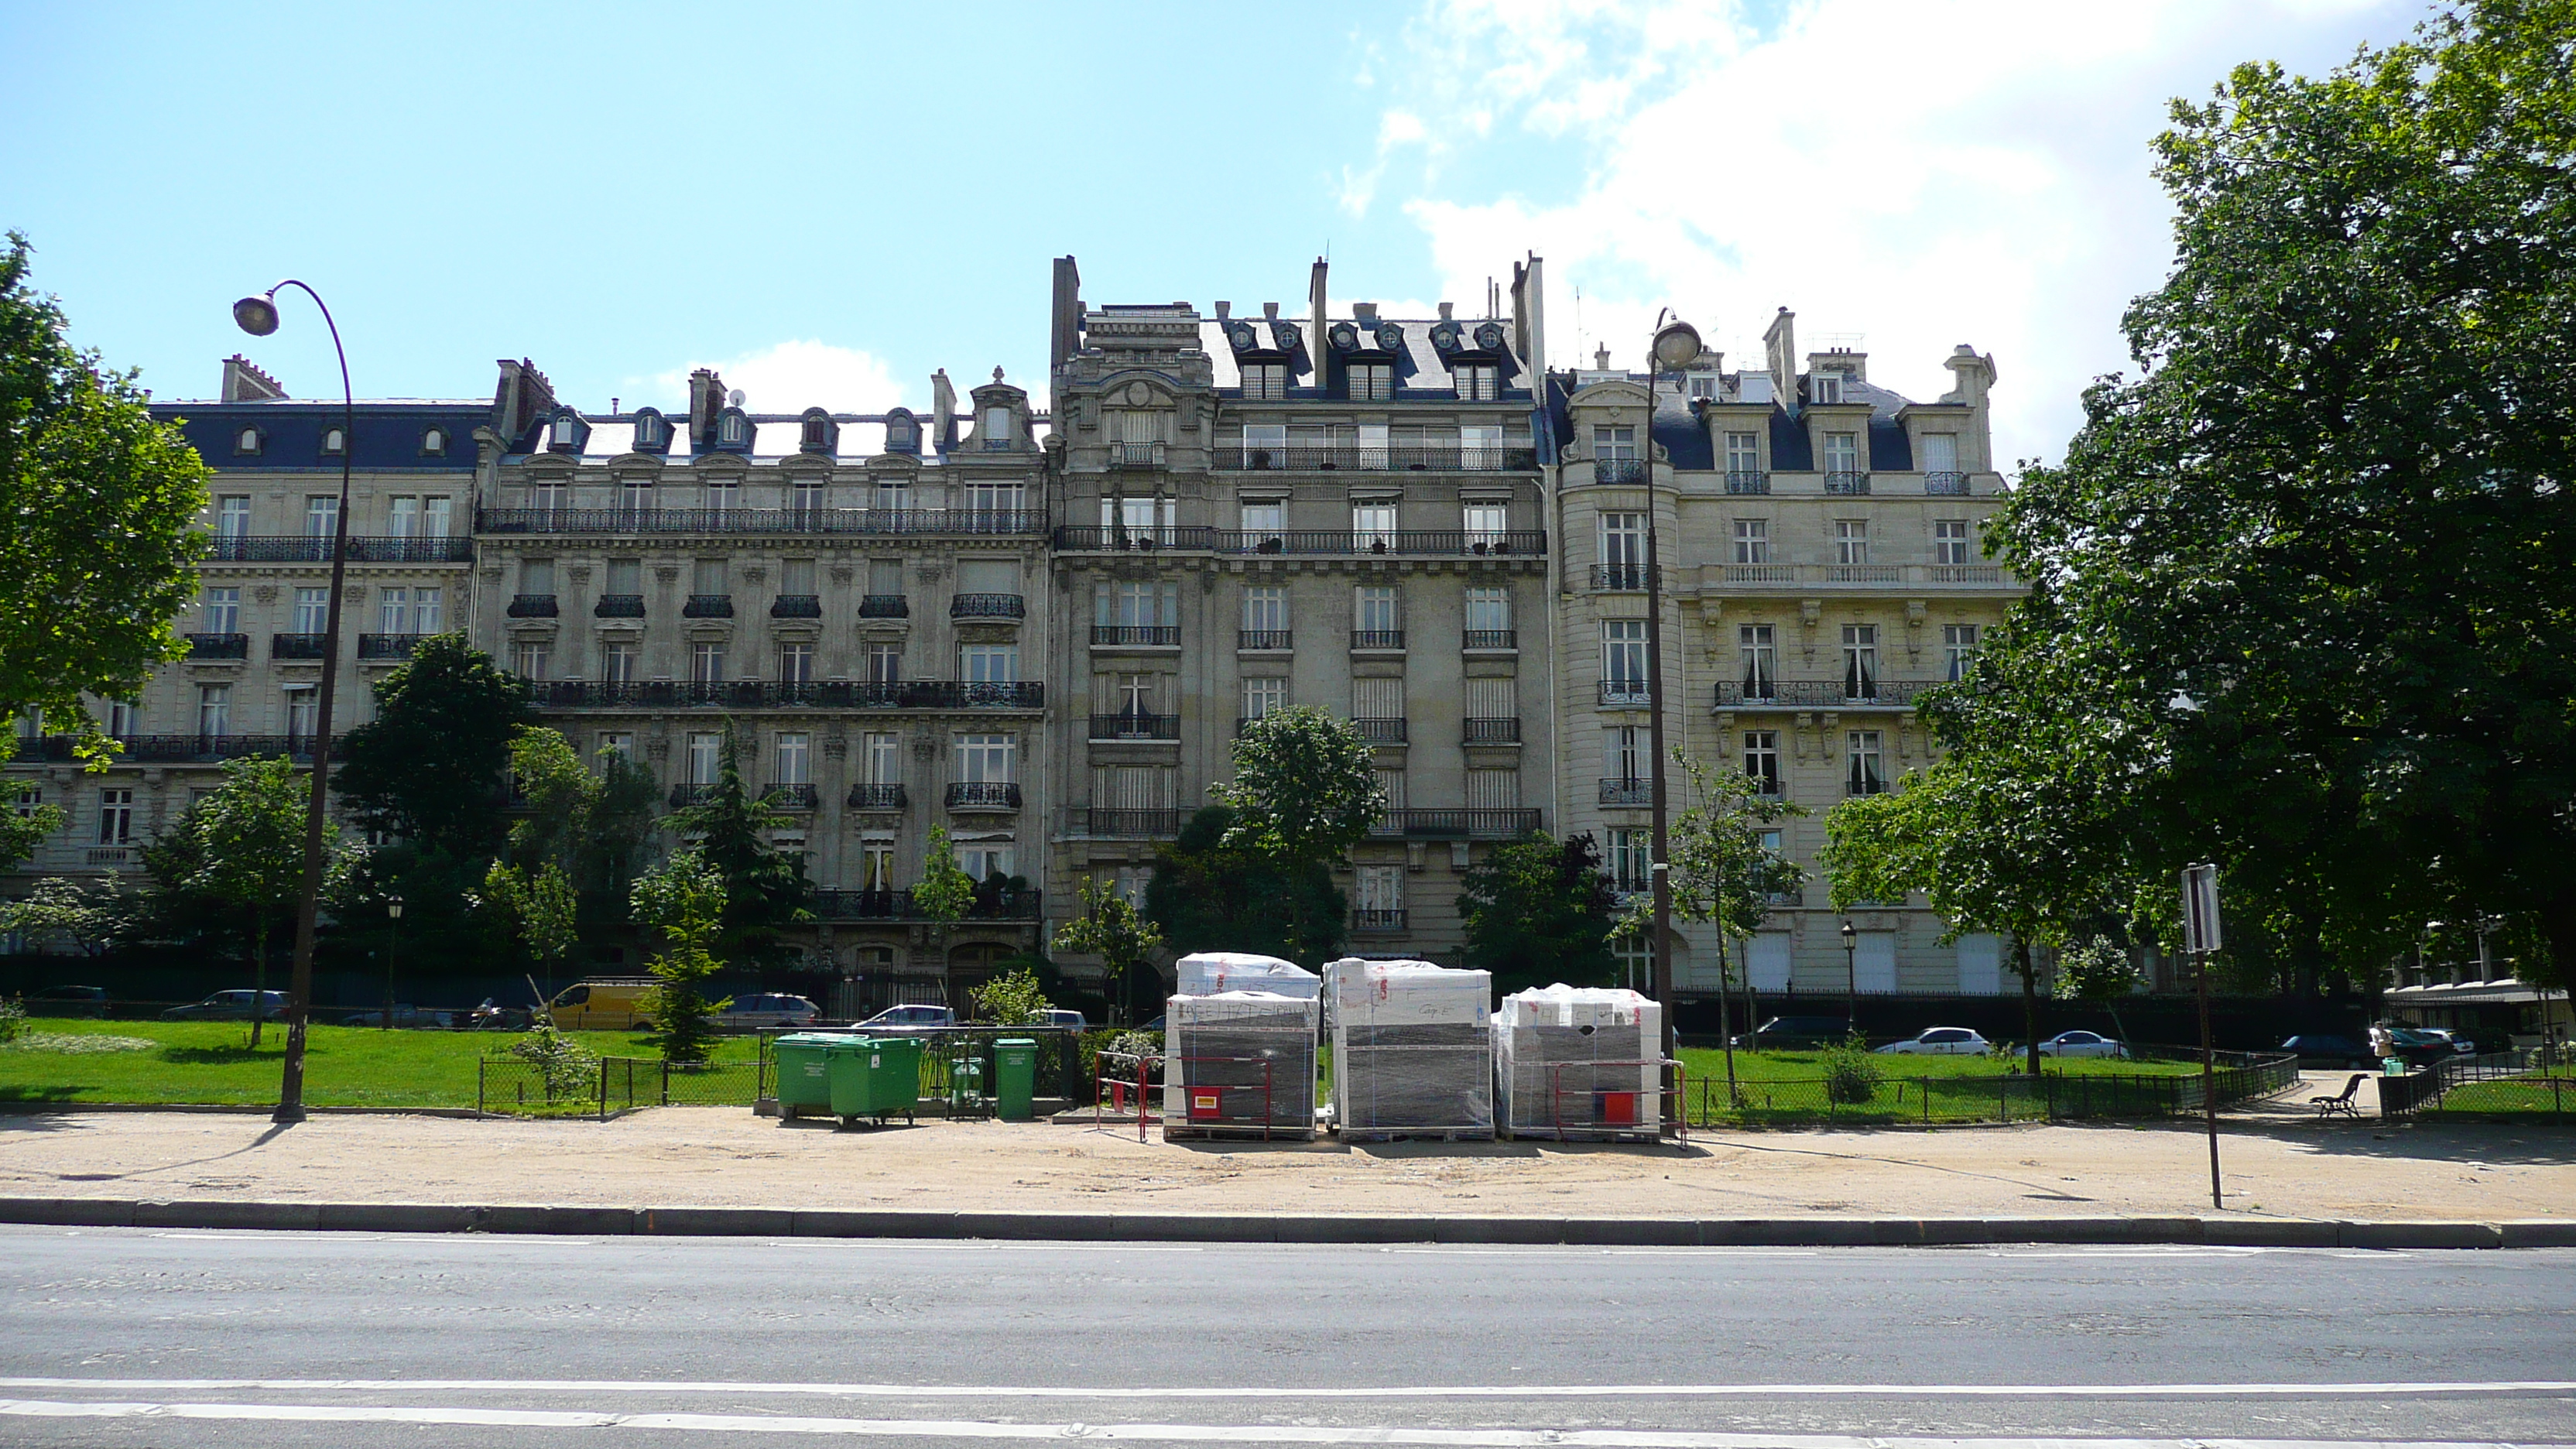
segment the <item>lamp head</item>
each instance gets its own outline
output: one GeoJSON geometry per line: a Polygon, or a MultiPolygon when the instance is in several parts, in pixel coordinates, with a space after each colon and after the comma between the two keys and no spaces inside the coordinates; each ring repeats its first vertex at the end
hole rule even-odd
{"type": "Polygon", "coordinates": [[[402,916],[404,909],[404,901],[398,894],[388,898],[386,907],[390,919],[398,921],[402,916]]]}
{"type": "Polygon", "coordinates": [[[234,319],[243,331],[254,336],[269,336],[278,329],[279,315],[273,300],[273,292],[242,298],[233,305],[234,319]]]}
{"type": "Polygon", "coordinates": [[[1702,350],[1702,340],[1699,333],[1687,323],[1678,320],[1658,330],[1652,344],[1655,361],[1665,370],[1679,369],[1697,358],[1702,350]]]}
{"type": "Polygon", "coordinates": [[[1853,943],[1856,933],[1852,924],[1847,920],[1840,926],[1840,933],[1847,944],[1853,943]]]}

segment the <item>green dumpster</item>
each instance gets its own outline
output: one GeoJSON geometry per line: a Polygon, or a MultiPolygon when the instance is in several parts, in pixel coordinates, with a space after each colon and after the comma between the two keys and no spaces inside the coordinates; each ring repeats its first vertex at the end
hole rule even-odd
{"type": "Polygon", "coordinates": [[[831,1102],[827,1051],[833,1046],[858,1040],[852,1036],[824,1033],[799,1033],[782,1036],[775,1042],[776,1094],[781,1118],[788,1121],[803,1115],[826,1115],[831,1102]]]}
{"type": "Polygon", "coordinates": [[[899,1037],[843,1041],[827,1049],[830,1111],[847,1124],[867,1116],[881,1123],[898,1112],[911,1121],[917,1105],[920,1043],[899,1037]]]}
{"type": "Polygon", "coordinates": [[[995,1041],[995,1114],[1003,1120],[1024,1121],[1034,1119],[1033,1090],[1037,1042],[1031,1039],[1009,1038],[995,1041]]]}

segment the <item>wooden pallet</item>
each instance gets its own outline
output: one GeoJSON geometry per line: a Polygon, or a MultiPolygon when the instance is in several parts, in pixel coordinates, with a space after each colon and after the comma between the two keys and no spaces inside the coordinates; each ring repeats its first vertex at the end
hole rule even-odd
{"type": "Polygon", "coordinates": [[[1345,1143],[1364,1144],[1403,1141],[1454,1143],[1496,1141],[1496,1134],[1491,1128],[1406,1128],[1360,1129],[1342,1128],[1336,1130],[1337,1137],[1345,1143]]]}
{"type": "Polygon", "coordinates": [[[1265,1131],[1259,1126],[1198,1124],[1192,1125],[1167,1125],[1162,1129],[1165,1141],[1233,1141],[1314,1142],[1319,1134],[1314,1128],[1274,1126],[1265,1131]]]}

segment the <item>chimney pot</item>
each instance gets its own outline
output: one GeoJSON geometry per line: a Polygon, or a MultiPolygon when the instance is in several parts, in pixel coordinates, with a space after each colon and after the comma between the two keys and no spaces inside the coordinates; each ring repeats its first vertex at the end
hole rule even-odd
{"type": "Polygon", "coordinates": [[[1231,311],[1231,302],[1226,300],[1219,300],[1214,303],[1214,313],[1216,320],[1222,322],[1230,319],[1231,311]]]}
{"type": "Polygon", "coordinates": [[[1264,321],[1276,321],[1279,313],[1279,304],[1274,301],[1263,303],[1264,321]]]}
{"type": "Polygon", "coordinates": [[[1441,321],[1453,321],[1454,303],[1443,301],[1438,304],[1438,316],[1441,321]]]}

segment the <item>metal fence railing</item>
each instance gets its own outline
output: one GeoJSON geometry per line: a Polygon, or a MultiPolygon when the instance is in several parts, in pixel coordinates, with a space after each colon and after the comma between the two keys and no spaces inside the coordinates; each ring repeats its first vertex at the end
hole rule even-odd
{"type": "MultiPolygon", "coordinates": [[[[2184,1118],[2200,1111],[2204,1097],[2199,1074],[2045,1073],[1984,1076],[1885,1076],[1863,1093],[1855,1082],[1838,1093],[1828,1077],[1740,1081],[1730,1102],[1726,1080],[1706,1075],[1694,1082],[1686,1103],[1689,1126],[1707,1128],[1754,1122],[1942,1123],[2184,1118]]],[[[2299,1079],[2294,1055],[2226,1053],[2211,1082],[2221,1107],[2281,1092],[2299,1079]]]]}
{"type": "Polygon", "coordinates": [[[2411,1117],[2425,1111],[2471,1114],[2543,1115],[2562,1123],[2576,1110],[2576,1075],[2547,1051],[2522,1049],[2450,1058],[2400,1076],[2383,1076],[2377,1080],[2382,1118],[2411,1117]]]}
{"type": "Polygon", "coordinates": [[[752,1106],[763,1091],[771,1068],[767,1059],[687,1065],[656,1058],[610,1057],[550,1071],[540,1063],[509,1056],[490,1056],[477,1060],[477,1112],[484,1115],[594,1116],[601,1120],[641,1106],[752,1106]]]}

